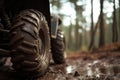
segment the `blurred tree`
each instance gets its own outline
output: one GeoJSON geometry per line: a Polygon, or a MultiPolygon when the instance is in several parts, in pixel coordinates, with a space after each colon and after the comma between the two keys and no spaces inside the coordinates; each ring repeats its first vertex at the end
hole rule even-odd
{"type": "Polygon", "coordinates": [[[118,40],[118,34],[117,27],[116,14],[116,7],[115,9],[116,5],[115,4],[115,0],[113,0],[113,5],[114,3],[113,10],[114,8],[113,15],[113,22],[112,29],[113,33],[112,38],[112,42],[117,42],[118,40]]]}
{"type": "Polygon", "coordinates": [[[120,0],[119,1],[119,14],[118,12],[119,16],[118,20],[119,28],[119,36],[118,34],[119,38],[119,42],[120,40],[120,0]]]}
{"type": "Polygon", "coordinates": [[[70,24],[68,34],[68,47],[70,50],[73,42],[72,37],[72,26],[73,26],[71,21],[70,19],[70,24]]]}
{"type": "Polygon", "coordinates": [[[78,12],[77,8],[78,10],[77,6],[78,8],[77,3],[78,0],[70,0],[70,2],[74,4],[75,9],[76,13],[76,19],[75,23],[76,21],[75,26],[75,32],[74,30],[75,34],[75,48],[77,49],[79,45],[78,42],[79,41],[78,38],[78,28],[79,30],[78,20],[77,13],[78,15],[77,10],[78,12]]]}
{"type": "Polygon", "coordinates": [[[104,38],[105,33],[104,28],[104,19],[103,15],[104,17],[103,10],[103,6],[104,0],[100,0],[100,32],[99,43],[99,47],[104,46],[105,42],[105,36],[104,38]]]}
{"type": "MultiPolygon", "coordinates": [[[[57,8],[57,11],[59,11],[62,5],[60,1],[61,0],[50,0],[51,5],[52,3],[52,8],[55,7],[57,8]]],[[[54,10],[54,9],[53,8],[53,10],[54,10]]]]}
{"type": "Polygon", "coordinates": [[[75,34],[74,33],[75,38],[75,48],[78,49],[79,49],[81,45],[82,38],[81,34],[82,36],[82,33],[79,34],[79,32],[81,28],[79,24],[79,23],[81,19],[81,23],[83,19],[82,16],[83,18],[82,14],[83,10],[83,5],[77,5],[77,2],[80,0],[69,0],[74,6],[74,8],[76,12],[75,26],[74,28],[75,32],[74,30],[75,34]]]}
{"type": "Polygon", "coordinates": [[[76,4],[76,2],[79,0],[69,0],[70,2],[76,4]]]}
{"type": "Polygon", "coordinates": [[[91,0],[91,39],[89,47],[89,51],[94,45],[94,29],[93,16],[93,0],[91,0]]]}

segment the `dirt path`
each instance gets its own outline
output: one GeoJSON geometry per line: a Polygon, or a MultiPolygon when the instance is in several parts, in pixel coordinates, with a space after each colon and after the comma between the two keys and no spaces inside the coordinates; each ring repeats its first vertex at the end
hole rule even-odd
{"type": "MultiPolygon", "coordinates": [[[[57,65],[53,64],[50,65],[47,73],[42,77],[36,80],[120,80],[120,52],[110,52],[105,53],[101,52],[103,53],[95,54],[82,53],[78,53],[75,55],[69,56],[66,60],[66,64],[57,65]]],[[[21,80],[16,78],[15,77],[14,72],[8,71],[10,70],[4,70],[8,68],[4,68],[3,70],[2,68],[2,73],[0,70],[0,80],[21,80]],[[3,72],[6,71],[8,72],[3,72]]]]}

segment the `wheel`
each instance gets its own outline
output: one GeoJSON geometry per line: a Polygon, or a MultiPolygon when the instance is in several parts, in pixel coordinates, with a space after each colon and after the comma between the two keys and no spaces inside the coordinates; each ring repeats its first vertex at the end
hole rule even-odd
{"type": "Polygon", "coordinates": [[[16,71],[18,73],[23,77],[28,78],[35,78],[43,75],[47,70],[49,63],[50,46],[50,42],[49,29],[46,21],[44,16],[38,11],[32,9],[28,9],[28,10],[21,11],[13,20],[12,25],[12,29],[11,27],[10,33],[11,41],[10,39],[11,51],[12,51],[11,54],[12,55],[11,60],[13,64],[13,67],[16,71]]]}
{"type": "Polygon", "coordinates": [[[56,64],[60,64],[65,63],[65,59],[64,55],[65,51],[65,38],[62,31],[59,29],[58,28],[57,34],[57,38],[56,39],[52,38],[51,40],[51,44],[52,48],[51,46],[52,55],[53,59],[56,64]]]}
{"type": "MultiPolygon", "coordinates": [[[[9,37],[5,34],[4,34],[2,30],[4,30],[4,27],[2,23],[0,21],[0,49],[5,49],[7,47],[2,44],[8,43],[7,42],[6,37],[9,37]]],[[[5,66],[4,65],[6,61],[6,57],[0,56],[0,67],[5,66]]],[[[0,69],[1,69],[2,68],[0,68],[0,69]]]]}

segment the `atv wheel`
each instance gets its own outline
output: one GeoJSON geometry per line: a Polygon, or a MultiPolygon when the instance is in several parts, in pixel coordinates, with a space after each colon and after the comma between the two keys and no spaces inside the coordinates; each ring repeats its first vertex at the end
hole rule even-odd
{"type": "MultiPolygon", "coordinates": [[[[7,48],[6,47],[4,44],[9,42],[5,39],[7,39],[9,37],[2,31],[5,30],[3,25],[0,21],[0,50],[3,49],[7,48]]],[[[6,61],[6,57],[2,57],[5,55],[1,56],[0,57],[0,67],[4,66],[4,65],[6,61]]],[[[0,54],[2,53],[1,51],[0,54]]]]}
{"type": "Polygon", "coordinates": [[[13,22],[13,24],[10,33],[11,41],[10,41],[12,52],[11,51],[12,58],[11,60],[13,64],[13,68],[23,77],[30,78],[35,78],[40,76],[44,74],[46,71],[48,67],[49,63],[50,44],[50,40],[48,26],[44,16],[38,11],[30,9],[31,10],[25,10],[21,12],[15,18],[13,22]]]}
{"type": "Polygon", "coordinates": [[[58,28],[57,34],[57,38],[56,39],[52,38],[51,41],[52,39],[51,44],[52,48],[51,46],[52,51],[52,55],[53,59],[56,64],[60,64],[65,63],[65,59],[64,55],[65,51],[65,39],[64,41],[65,38],[61,30],[59,29],[58,28]]]}

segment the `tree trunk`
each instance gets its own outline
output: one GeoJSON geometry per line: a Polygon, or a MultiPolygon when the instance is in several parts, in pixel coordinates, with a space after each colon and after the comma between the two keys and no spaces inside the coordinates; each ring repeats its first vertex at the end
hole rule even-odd
{"type": "Polygon", "coordinates": [[[71,32],[72,34],[72,23],[69,27],[68,38],[68,48],[71,49],[72,43],[73,42],[71,32]]]}
{"type": "Polygon", "coordinates": [[[113,23],[112,27],[113,33],[112,38],[112,42],[117,42],[118,40],[118,34],[117,27],[116,14],[115,4],[115,0],[113,0],[113,5],[114,3],[113,9],[114,7],[113,16],[113,23]]]}
{"type": "Polygon", "coordinates": [[[79,27],[78,23],[78,19],[76,19],[75,32],[75,48],[78,49],[79,47],[79,43],[78,45],[79,41],[79,37],[78,39],[79,34],[78,31],[79,27]]]}
{"type": "Polygon", "coordinates": [[[119,38],[119,42],[120,40],[120,0],[119,1],[119,17],[118,21],[119,25],[119,36],[118,34],[119,38]]]}
{"type": "Polygon", "coordinates": [[[77,2],[74,3],[74,4],[76,12],[76,19],[75,32],[75,48],[78,49],[79,49],[80,44],[78,43],[80,43],[79,40],[80,42],[79,38],[79,34],[78,30],[79,30],[78,20],[79,20],[77,16],[78,16],[78,12],[76,11],[78,11],[77,6],[77,2]]]}
{"type": "Polygon", "coordinates": [[[93,18],[93,0],[91,0],[91,39],[89,47],[89,50],[93,48],[92,47],[94,46],[94,29],[93,25],[94,27],[93,18]]]}
{"type": "Polygon", "coordinates": [[[104,0],[100,0],[100,10],[101,8],[100,13],[100,32],[99,43],[99,47],[104,46],[105,42],[105,36],[104,33],[105,35],[104,26],[104,19],[103,15],[104,17],[103,12],[103,4],[104,0]]]}

